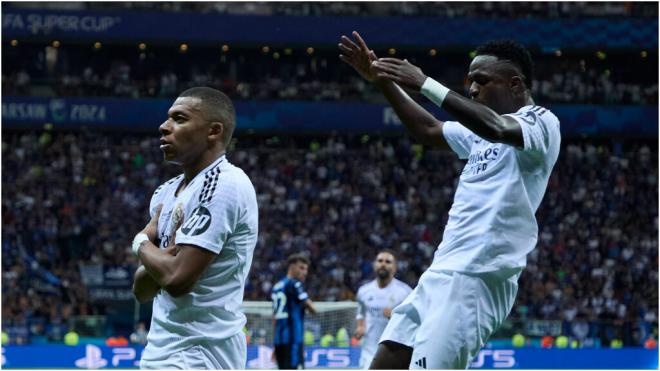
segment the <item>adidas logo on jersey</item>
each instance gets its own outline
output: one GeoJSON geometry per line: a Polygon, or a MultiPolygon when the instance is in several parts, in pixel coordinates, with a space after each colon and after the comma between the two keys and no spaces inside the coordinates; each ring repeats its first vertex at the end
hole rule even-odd
{"type": "Polygon", "coordinates": [[[426,357],[422,357],[422,358],[416,361],[415,364],[416,365],[422,368],[426,369],[427,367],[426,361],[426,357]]]}

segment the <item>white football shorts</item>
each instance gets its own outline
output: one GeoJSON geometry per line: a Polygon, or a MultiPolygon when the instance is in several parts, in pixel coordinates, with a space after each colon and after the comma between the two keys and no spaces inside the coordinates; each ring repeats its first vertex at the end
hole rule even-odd
{"type": "Polygon", "coordinates": [[[369,369],[371,363],[375,355],[375,353],[369,352],[362,349],[360,353],[359,366],[360,369],[369,369]]]}
{"type": "Polygon", "coordinates": [[[508,270],[484,273],[462,273],[451,271],[434,271],[430,269],[423,273],[416,288],[400,305],[393,309],[392,316],[379,341],[392,341],[414,348],[409,369],[466,369],[472,359],[507,317],[514,303],[518,287],[517,281],[522,271],[522,267],[508,270]]]}
{"type": "Polygon", "coordinates": [[[217,342],[215,340],[213,344],[207,343],[195,345],[187,349],[169,354],[161,360],[140,360],[140,369],[173,369],[196,370],[214,370],[245,369],[247,360],[247,348],[245,334],[241,332],[231,337],[217,342]]]}

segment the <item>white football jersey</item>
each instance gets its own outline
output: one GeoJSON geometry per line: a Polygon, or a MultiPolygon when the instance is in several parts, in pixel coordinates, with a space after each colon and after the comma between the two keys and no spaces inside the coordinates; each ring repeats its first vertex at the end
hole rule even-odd
{"type": "Polygon", "coordinates": [[[439,246],[430,269],[470,272],[485,272],[511,268],[520,268],[526,266],[526,255],[536,246],[538,230],[535,214],[546,190],[549,177],[560,151],[560,127],[558,118],[547,109],[539,106],[528,105],[511,114],[506,114],[519,122],[522,130],[524,147],[520,148],[500,143],[492,143],[478,136],[457,122],[444,122],[443,134],[450,147],[462,159],[468,160],[460,176],[456,192],[442,240],[439,246]]]}
{"type": "Polygon", "coordinates": [[[161,290],[154,299],[151,326],[148,335],[148,343],[143,354],[143,360],[154,361],[166,358],[178,351],[197,344],[228,338],[242,331],[247,319],[241,309],[245,283],[251,264],[258,233],[258,207],[254,187],[246,174],[239,168],[231,164],[222,156],[194,177],[184,190],[174,195],[183,178],[183,173],[161,185],[153,194],[150,205],[150,212],[153,217],[157,204],[164,204],[157,224],[161,249],[170,245],[178,208],[183,210],[183,223],[176,232],[176,243],[193,245],[213,252],[216,256],[189,293],[177,298],[170,296],[165,290],[161,290]]]}
{"type": "Polygon", "coordinates": [[[381,334],[382,334],[389,320],[382,311],[386,308],[392,309],[398,305],[409,295],[412,290],[408,285],[395,278],[385,287],[380,289],[376,280],[371,281],[360,287],[357,294],[358,309],[356,319],[364,319],[366,327],[364,336],[361,343],[362,351],[372,355],[375,354],[381,334]]]}

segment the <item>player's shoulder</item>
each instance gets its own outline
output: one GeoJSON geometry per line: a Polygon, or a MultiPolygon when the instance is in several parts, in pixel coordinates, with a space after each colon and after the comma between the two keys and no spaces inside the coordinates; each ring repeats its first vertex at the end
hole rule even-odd
{"type": "Polygon", "coordinates": [[[539,123],[548,124],[554,124],[559,125],[559,120],[557,116],[549,109],[545,107],[537,105],[527,105],[522,107],[518,111],[509,115],[515,116],[530,125],[535,125],[539,123]]]}
{"type": "Polygon", "coordinates": [[[164,192],[167,188],[172,187],[177,185],[178,183],[177,181],[181,180],[183,178],[184,174],[182,173],[166,181],[157,187],[153,194],[154,195],[156,195],[164,192]]]}
{"type": "Polygon", "coordinates": [[[405,291],[412,291],[412,289],[409,285],[402,281],[396,278],[393,279],[394,287],[396,288],[405,291]]]}
{"type": "Polygon", "coordinates": [[[222,193],[223,197],[243,195],[248,195],[256,197],[256,193],[253,184],[245,172],[241,168],[236,166],[223,156],[219,162],[214,167],[207,170],[204,176],[204,186],[208,188],[211,192],[218,193],[222,193]]]}
{"type": "Polygon", "coordinates": [[[288,280],[287,277],[276,282],[273,286],[271,290],[274,291],[278,291],[284,289],[285,285],[286,286],[288,280]]]}
{"type": "Polygon", "coordinates": [[[230,162],[226,157],[223,157],[221,161],[218,165],[219,171],[223,174],[223,178],[227,178],[229,182],[230,181],[236,183],[251,183],[251,182],[247,174],[243,170],[243,169],[230,162]]]}
{"type": "Polygon", "coordinates": [[[158,203],[162,203],[166,196],[166,195],[171,193],[172,189],[177,187],[183,178],[184,174],[180,174],[163,183],[155,189],[152,195],[150,209],[153,209],[158,203]]]}
{"type": "Polygon", "coordinates": [[[358,290],[358,294],[367,292],[372,290],[376,288],[377,286],[377,282],[375,279],[366,282],[360,286],[358,290]]]}

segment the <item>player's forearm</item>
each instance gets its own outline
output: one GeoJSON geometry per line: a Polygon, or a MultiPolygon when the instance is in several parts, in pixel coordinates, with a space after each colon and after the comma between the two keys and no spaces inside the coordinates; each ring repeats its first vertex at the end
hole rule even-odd
{"type": "Polygon", "coordinates": [[[139,251],[139,257],[147,272],[159,286],[166,290],[171,295],[177,297],[189,292],[189,286],[183,277],[179,274],[180,270],[179,263],[177,257],[157,247],[153,243],[146,241],[139,251]]]}
{"type": "Polygon", "coordinates": [[[134,276],[134,280],[132,289],[135,297],[140,303],[144,303],[149,301],[153,299],[157,294],[160,291],[161,287],[148,273],[143,265],[140,265],[136,271],[134,276]]]}
{"type": "Polygon", "coordinates": [[[305,301],[305,305],[310,312],[310,313],[315,314],[317,313],[317,310],[313,303],[311,299],[309,299],[305,301]]]}
{"type": "Polygon", "coordinates": [[[464,97],[455,92],[450,91],[447,95],[442,104],[442,108],[464,126],[469,129],[480,137],[497,143],[508,142],[510,127],[502,116],[487,106],[464,97]]]}
{"type": "Polygon", "coordinates": [[[396,84],[388,80],[380,80],[375,84],[388,101],[401,121],[402,121],[409,133],[418,141],[424,144],[431,145],[437,144],[432,141],[432,137],[430,131],[438,130],[439,121],[431,114],[415,101],[396,84]]]}

